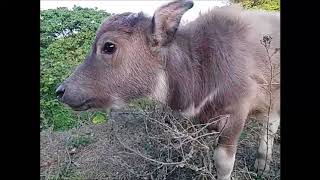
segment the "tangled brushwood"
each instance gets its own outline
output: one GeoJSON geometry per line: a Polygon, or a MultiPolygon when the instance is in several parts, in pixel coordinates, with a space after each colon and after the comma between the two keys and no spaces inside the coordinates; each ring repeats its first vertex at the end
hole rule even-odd
{"type": "Polygon", "coordinates": [[[197,178],[215,179],[214,175],[213,154],[216,141],[219,136],[220,132],[208,132],[207,127],[216,123],[221,120],[229,119],[229,115],[218,116],[205,124],[200,124],[191,119],[185,118],[178,114],[163,106],[158,105],[151,111],[137,111],[129,114],[138,117],[141,122],[123,122],[119,119],[115,120],[113,119],[126,112],[111,112],[111,123],[113,127],[115,137],[119,143],[123,146],[124,150],[118,153],[118,158],[125,162],[129,171],[139,177],[149,177],[152,179],[167,179],[171,177],[178,177],[172,174],[178,173],[182,175],[187,173],[181,173],[181,171],[192,171],[197,174],[197,178]],[[146,133],[143,139],[138,138],[136,133],[134,137],[127,133],[127,127],[133,127],[131,123],[134,123],[138,133],[146,133]],[[144,167],[137,166],[137,160],[145,162],[140,164],[144,167]],[[138,128],[137,124],[141,125],[138,128]],[[129,163],[133,163],[131,166],[129,163]]]}

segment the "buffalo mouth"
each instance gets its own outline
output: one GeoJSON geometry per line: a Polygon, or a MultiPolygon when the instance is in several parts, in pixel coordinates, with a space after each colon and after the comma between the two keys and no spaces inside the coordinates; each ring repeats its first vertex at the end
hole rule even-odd
{"type": "Polygon", "coordinates": [[[82,104],[84,105],[74,106],[69,106],[73,109],[71,110],[78,111],[85,111],[90,109],[91,108],[90,105],[86,104],[82,104]]]}
{"type": "Polygon", "coordinates": [[[92,100],[90,99],[88,100],[87,100],[80,104],[76,105],[72,104],[71,106],[71,104],[67,104],[72,110],[77,111],[85,111],[91,109],[93,105],[92,102],[92,100]]]}
{"type": "Polygon", "coordinates": [[[79,103],[74,103],[74,100],[73,103],[66,101],[62,101],[63,104],[69,107],[74,111],[78,111],[78,112],[90,110],[102,110],[109,109],[111,105],[109,99],[110,98],[104,99],[93,98],[89,98],[86,100],[82,101],[79,103]]]}

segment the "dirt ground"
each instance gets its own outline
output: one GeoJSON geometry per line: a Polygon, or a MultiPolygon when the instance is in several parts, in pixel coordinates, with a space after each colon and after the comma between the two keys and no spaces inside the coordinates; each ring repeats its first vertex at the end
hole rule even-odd
{"type": "MultiPolygon", "coordinates": [[[[120,111],[111,112],[109,122],[97,125],[89,124],[63,132],[53,132],[49,130],[41,132],[41,159],[40,163],[41,175],[41,179],[152,179],[176,179],[180,180],[203,179],[215,179],[209,173],[215,174],[215,171],[210,161],[213,150],[193,149],[191,144],[185,144],[179,148],[172,148],[172,138],[165,136],[170,139],[170,143],[160,138],[165,133],[170,131],[164,130],[159,126],[154,125],[151,121],[146,122],[146,116],[138,112],[130,110],[122,110],[120,111]],[[186,164],[174,162],[180,162],[185,160],[186,164]],[[184,157],[190,153],[190,157],[184,157]]],[[[268,179],[280,179],[280,135],[276,137],[275,144],[273,150],[273,160],[271,163],[271,172],[262,176],[257,176],[253,169],[254,162],[258,146],[258,142],[259,124],[255,121],[248,121],[245,129],[240,138],[234,169],[232,176],[233,180],[268,179]]],[[[160,113],[153,117],[158,119],[164,116],[160,113]]],[[[209,142],[211,139],[202,139],[202,143],[209,142]]],[[[166,118],[161,119],[165,122],[166,118]]],[[[165,128],[170,130],[169,126],[165,128]]],[[[164,122],[162,125],[166,126],[164,122]]]]}

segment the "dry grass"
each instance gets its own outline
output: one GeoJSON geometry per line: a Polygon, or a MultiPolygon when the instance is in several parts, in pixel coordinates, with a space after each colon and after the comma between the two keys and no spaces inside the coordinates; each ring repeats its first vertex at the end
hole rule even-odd
{"type": "MultiPolygon", "coordinates": [[[[41,133],[41,178],[44,179],[215,179],[215,170],[213,164],[212,156],[214,149],[214,143],[219,133],[215,132],[208,132],[204,127],[209,124],[197,125],[191,120],[185,119],[161,107],[157,106],[154,110],[147,112],[135,109],[129,109],[118,111],[114,111],[110,113],[110,122],[98,125],[88,125],[67,132],[59,133],[53,133],[51,130],[41,133]]],[[[279,155],[279,142],[275,141],[274,153],[273,157],[274,161],[271,165],[271,173],[263,177],[257,177],[253,169],[254,160],[258,144],[258,132],[260,126],[254,121],[249,121],[244,132],[241,136],[232,179],[279,179],[280,164],[279,155]]],[[[222,119],[226,120],[228,116],[224,116],[213,120],[209,123],[216,123],[222,119]]]]}

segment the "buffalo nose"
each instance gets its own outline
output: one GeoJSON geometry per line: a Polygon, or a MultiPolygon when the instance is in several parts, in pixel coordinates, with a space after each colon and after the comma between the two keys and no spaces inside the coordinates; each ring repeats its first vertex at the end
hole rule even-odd
{"type": "Polygon", "coordinates": [[[56,89],[56,93],[55,91],[57,97],[59,100],[63,97],[65,90],[64,86],[62,85],[61,85],[56,89]]]}

